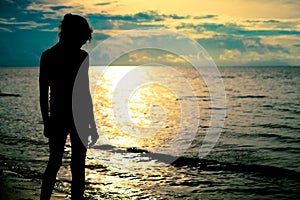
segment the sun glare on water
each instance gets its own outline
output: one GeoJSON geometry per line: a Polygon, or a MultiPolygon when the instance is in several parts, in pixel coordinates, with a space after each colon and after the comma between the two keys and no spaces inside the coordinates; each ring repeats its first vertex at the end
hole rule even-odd
{"type": "Polygon", "coordinates": [[[100,76],[94,78],[95,85],[93,91],[95,114],[99,132],[104,135],[107,141],[114,146],[127,147],[134,147],[146,149],[152,151],[163,146],[168,144],[176,135],[180,121],[181,113],[180,102],[177,101],[177,96],[171,89],[155,80],[157,77],[162,75],[162,68],[149,67],[114,66],[105,69],[100,76]]]}

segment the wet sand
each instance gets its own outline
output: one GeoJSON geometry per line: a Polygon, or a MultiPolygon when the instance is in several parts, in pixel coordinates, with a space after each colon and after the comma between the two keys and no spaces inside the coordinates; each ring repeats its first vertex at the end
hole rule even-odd
{"type": "MultiPolygon", "coordinates": [[[[39,199],[40,191],[40,180],[33,179],[24,177],[22,175],[12,171],[7,170],[3,170],[1,173],[0,178],[0,200],[37,200],[39,199]]],[[[69,199],[67,194],[60,193],[56,191],[54,191],[54,192],[51,199],[56,200],[69,199]]]]}

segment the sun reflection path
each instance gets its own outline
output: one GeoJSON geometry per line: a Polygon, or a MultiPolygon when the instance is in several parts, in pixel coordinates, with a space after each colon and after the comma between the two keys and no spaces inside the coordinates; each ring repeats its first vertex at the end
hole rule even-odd
{"type": "Polygon", "coordinates": [[[110,143],[116,146],[127,147],[136,147],[146,149],[150,151],[160,148],[168,143],[176,137],[181,119],[181,106],[179,101],[176,101],[177,97],[174,91],[161,84],[159,84],[153,80],[153,76],[159,76],[159,69],[154,70],[149,67],[139,67],[138,69],[134,67],[123,67],[111,67],[107,69],[103,77],[99,80],[95,90],[94,102],[96,113],[96,119],[100,129],[110,143]],[[130,71],[130,76],[124,79],[130,71]]]}

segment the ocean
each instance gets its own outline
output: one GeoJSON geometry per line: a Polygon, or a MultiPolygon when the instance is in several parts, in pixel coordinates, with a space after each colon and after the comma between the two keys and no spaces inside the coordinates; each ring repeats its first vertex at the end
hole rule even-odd
{"type": "MultiPolygon", "coordinates": [[[[180,78],[170,72],[170,68],[160,66],[120,67],[116,66],[108,69],[103,75],[99,72],[102,67],[90,67],[91,93],[93,97],[95,117],[100,138],[96,145],[88,150],[86,162],[86,197],[90,199],[300,199],[300,67],[219,67],[220,76],[214,78],[223,80],[224,88],[215,88],[216,91],[224,90],[226,95],[226,104],[213,108],[210,93],[204,79],[190,67],[173,67],[180,78]],[[204,137],[211,124],[212,114],[216,109],[226,112],[222,133],[207,156],[200,158],[199,154],[204,137]],[[192,86],[192,90],[185,88],[186,85],[192,86]],[[188,129],[196,125],[196,129],[188,129]]],[[[39,106],[38,81],[38,68],[0,68],[0,138],[0,167],[11,169],[26,177],[40,181],[48,159],[48,149],[47,140],[42,134],[43,126],[39,106]]],[[[66,145],[63,163],[58,175],[55,190],[69,194],[71,181],[70,166],[70,145],[69,140],[66,145]]]]}

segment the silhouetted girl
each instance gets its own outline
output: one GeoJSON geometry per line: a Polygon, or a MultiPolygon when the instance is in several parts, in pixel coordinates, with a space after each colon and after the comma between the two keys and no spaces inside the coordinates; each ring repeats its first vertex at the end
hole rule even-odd
{"type": "Polygon", "coordinates": [[[42,116],[44,124],[44,135],[49,138],[49,144],[50,154],[48,164],[42,182],[40,200],[49,200],[55,183],[57,173],[61,165],[67,135],[70,134],[72,154],[71,161],[72,183],[71,190],[72,200],[83,199],[85,180],[85,168],[86,148],[88,140],[88,136],[92,136],[92,142],[96,142],[98,138],[94,119],[92,101],[89,90],[88,77],[88,53],[80,49],[91,37],[92,30],[85,18],[77,15],[66,14],[60,25],[59,42],[51,48],[42,53],[40,64],[40,75],[39,79],[40,87],[40,104],[42,116]],[[79,107],[83,111],[80,119],[81,127],[86,128],[86,135],[79,134],[75,126],[72,107],[79,107]],[[80,97],[84,100],[79,103],[72,104],[73,96],[73,88],[79,70],[81,71],[80,76],[83,76],[80,83],[80,97]]]}

